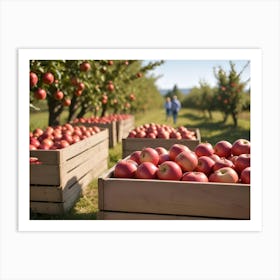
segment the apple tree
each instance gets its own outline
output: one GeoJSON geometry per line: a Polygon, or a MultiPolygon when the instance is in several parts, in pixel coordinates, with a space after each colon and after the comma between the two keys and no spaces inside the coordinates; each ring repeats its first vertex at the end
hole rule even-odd
{"type": "Polygon", "coordinates": [[[244,92],[246,85],[250,80],[243,82],[241,79],[242,72],[249,66],[249,61],[238,74],[235,68],[235,64],[230,61],[230,70],[228,74],[220,67],[218,69],[214,68],[214,74],[217,80],[217,90],[215,96],[215,102],[218,110],[222,112],[224,116],[223,122],[226,122],[230,114],[236,127],[238,123],[238,114],[242,111],[243,107],[244,99],[244,92]]]}
{"type": "MultiPolygon", "coordinates": [[[[77,117],[79,118],[90,112],[94,114],[103,116],[109,112],[117,113],[137,109],[133,104],[137,99],[137,95],[141,96],[148,94],[140,87],[144,84],[149,88],[155,89],[152,80],[146,77],[146,73],[164,62],[160,61],[151,62],[144,66],[141,61],[135,60],[63,60],[53,61],[35,60],[30,62],[30,103],[32,108],[37,108],[38,100],[45,100],[49,113],[48,125],[53,126],[60,124],[60,116],[66,107],[68,111],[68,123],[77,117]],[[141,83],[137,82],[141,79],[141,83]]],[[[147,103],[147,99],[142,101],[147,103]]]]}

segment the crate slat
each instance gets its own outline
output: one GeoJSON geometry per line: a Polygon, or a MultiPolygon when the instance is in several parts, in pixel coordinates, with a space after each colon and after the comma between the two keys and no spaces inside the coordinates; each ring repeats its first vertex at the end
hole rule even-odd
{"type": "Polygon", "coordinates": [[[134,116],[130,116],[129,118],[123,120],[117,121],[117,136],[118,142],[121,142],[123,138],[126,138],[131,130],[134,129],[135,125],[135,121],[134,116]]]}
{"type": "MultiPolygon", "coordinates": [[[[38,201],[43,202],[41,201],[50,202],[62,202],[67,201],[70,196],[71,196],[71,192],[70,191],[73,185],[61,187],[59,186],[49,186],[35,185],[31,185],[30,188],[30,200],[33,201],[38,201]]],[[[86,175],[86,176],[90,176],[91,180],[96,177],[100,175],[107,168],[108,164],[106,158],[101,161],[97,162],[95,162],[92,166],[92,170],[89,171],[86,175]]],[[[84,179],[85,175],[84,177],[77,181],[78,182],[84,179]]]]}
{"type": "Polygon", "coordinates": [[[103,211],[99,211],[97,214],[97,219],[100,220],[212,220],[215,218],[199,217],[192,216],[172,215],[153,214],[133,213],[121,212],[103,211]]]}
{"type": "Polygon", "coordinates": [[[100,132],[95,134],[90,137],[78,142],[63,149],[55,150],[31,150],[30,153],[30,157],[37,157],[43,164],[56,165],[62,164],[64,162],[78,155],[88,149],[99,144],[101,142],[108,138],[108,130],[104,129],[100,131],[100,132]]]}
{"type": "MultiPolygon", "coordinates": [[[[47,197],[42,197],[42,194],[37,194],[39,196],[34,197],[33,196],[34,202],[31,198],[30,207],[32,212],[36,213],[54,215],[60,215],[65,213],[71,209],[74,204],[79,198],[83,191],[96,175],[95,176],[96,172],[91,171],[74,184],[63,191],[59,190],[58,188],[44,187],[43,188],[46,188],[47,197]],[[53,195],[50,194],[54,194],[53,190],[59,191],[59,194],[53,195]]],[[[99,167],[98,174],[107,165],[107,161],[103,161],[99,167]]],[[[36,187],[32,187],[31,192],[35,189],[36,191],[36,187]]],[[[34,192],[34,196],[37,195],[34,192]]],[[[42,188],[41,185],[39,188],[42,188]]]]}
{"type": "Polygon", "coordinates": [[[159,214],[198,216],[204,217],[242,219],[250,219],[250,185],[240,184],[207,183],[174,181],[152,180],[126,179],[112,178],[113,167],[99,179],[99,193],[101,193],[99,207],[103,211],[108,211],[159,214]]]}
{"type": "Polygon", "coordinates": [[[128,138],[122,139],[122,157],[124,158],[131,154],[132,153],[137,150],[141,150],[145,147],[152,147],[150,148],[163,147],[167,149],[168,149],[174,144],[182,144],[187,146],[192,150],[194,150],[197,145],[201,142],[200,132],[198,128],[194,129],[188,129],[196,132],[197,138],[196,140],[182,139],[167,139],[157,138],[153,139],[149,138],[128,138]]]}

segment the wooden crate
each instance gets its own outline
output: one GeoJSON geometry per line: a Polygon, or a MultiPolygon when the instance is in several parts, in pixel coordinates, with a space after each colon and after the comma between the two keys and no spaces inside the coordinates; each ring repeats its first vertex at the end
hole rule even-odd
{"type": "Polygon", "coordinates": [[[151,148],[162,147],[168,149],[174,144],[182,144],[187,146],[192,150],[194,150],[197,145],[201,142],[200,130],[197,128],[193,128],[195,129],[189,129],[189,130],[197,132],[196,133],[197,140],[179,139],[165,139],[157,138],[153,139],[149,138],[130,138],[122,139],[122,157],[124,158],[131,154],[132,153],[137,150],[141,150],[145,147],[153,147],[151,148]]]}
{"type": "Polygon", "coordinates": [[[96,126],[103,129],[108,129],[109,133],[109,148],[110,148],[114,147],[117,143],[117,122],[115,121],[110,122],[112,123],[75,123],[74,125],[78,126],[81,125],[88,127],[96,126]]]}
{"type": "Polygon", "coordinates": [[[135,121],[134,116],[131,115],[129,118],[122,120],[117,121],[117,138],[118,142],[121,142],[123,138],[126,138],[131,130],[134,129],[135,125],[135,121]]]}
{"type": "Polygon", "coordinates": [[[108,168],[108,156],[109,152],[108,145],[108,130],[106,129],[90,137],[63,149],[57,150],[34,150],[29,152],[31,157],[37,157],[43,164],[30,164],[30,204],[31,210],[35,213],[61,214],[71,208],[80,195],[84,187],[95,177],[97,177],[108,168]]]}
{"type": "Polygon", "coordinates": [[[212,183],[189,182],[177,181],[151,180],[129,179],[112,178],[114,167],[98,178],[99,206],[100,211],[109,211],[133,213],[193,216],[218,218],[241,219],[250,219],[250,185],[240,184],[212,183]]]}
{"type": "Polygon", "coordinates": [[[100,220],[208,220],[213,219],[215,218],[210,218],[193,216],[173,215],[154,214],[138,213],[117,212],[113,211],[99,211],[97,214],[97,219],[100,220]]]}

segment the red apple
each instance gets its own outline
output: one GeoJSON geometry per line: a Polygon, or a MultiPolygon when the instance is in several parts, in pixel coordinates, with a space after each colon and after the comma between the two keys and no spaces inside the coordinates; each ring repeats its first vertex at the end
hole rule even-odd
{"type": "Polygon", "coordinates": [[[113,90],[114,92],[114,87],[113,83],[109,83],[107,86],[107,89],[112,92],[113,90]]]}
{"type": "Polygon", "coordinates": [[[181,139],[182,139],[182,137],[180,133],[181,132],[177,132],[173,131],[170,133],[170,138],[181,139]]]}
{"type": "Polygon", "coordinates": [[[250,166],[250,154],[243,154],[239,155],[235,162],[235,169],[240,175],[242,171],[246,168],[250,166]]]}
{"type": "Polygon", "coordinates": [[[38,88],[35,92],[34,94],[35,98],[39,100],[43,100],[46,99],[47,94],[45,90],[40,88],[38,88]]]}
{"type": "Polygon", "coordinates": [[[62,100],[64,96],[63,92],[62,91],[58,91],[54,93],[54,98],[57,100],[62,100]]]}
{"type": "Polygon", "coordinates": [[[157,177],[157,173],[158,167],[151,162],[142,162],[137,168],[135,175],[136,178],[141,179],[156,179],[157,177]]]}
{"type": "Polygon", "coordinates": [[[189,181],[204,182],[208,182],[208,178],[203,172],[191,171],[193,172],[188,172],[184,173],[181,179],[183,181],[189,181]]]}
{"type": "Polygon", "coordinates": [[[115,166],[114,173],[114,177],[119,178],[134,178],[136,170],[137,170],[137,165],[134,161],[130,160],[120,160],[115,166]]]}
{"type": "Polygon", "coordinates": [[[42,140],[41,145],[47,146],[51,147],[53,145],[53,141],[51,139],[47,138],[46,138],[42,140]]]}
{"type": "Polygon", "coordinates": [[[164,154],[168,154],[169,153],[167,149],[163,147],[156,147],[155,149],[158,153],[159,155],[164,154]]]}
{"type": "Polygon", "coordinates": [[[49,85],[52,84],[54,81],[54,75],[52,73],[48,72],[44,74],[42,80],[44,81],[42,82],[49,85]]]}
{"type": "Polygon", "coordinates": [[[67,147],[71,145],[65,140],[61,140],[59,143],[58,147],[60,148],[58,149],[62,149],[67,147]]]}
{"type": "Polygon", "coordinates": [[[128,138],[135,138],[137,133],[135,132],[137,131],[132,130],[134,131],[130,131],[128,135],[128,138]]]}
{"type": "Polygon", "coordinates": [[[226,157],[226,158],[230,156],[231,155],[231,151],[232,145],[230,142],[223,140],[218,142],[217,142],[214,147],[214,150],[215,154],[216,154],[221,157],[226,157]]]}
{"type": "Polygon", "coordinates": [[[233,168],[234,166],[233,162],[225,158],[220,158],[220,159],[216,161],[213,167],[213,171],[215,171],[221,168],[225,167],[229,167],[233,168]]]}
{"type": "Polygon", "coordinates": [[[241,173],[241,182],[245,184],[250,184],[250,171],[251,167],[246,167],[241,173]]]}
{"type": "Polygon", "coordinates": [[[158,152],[155,149],[148,147],[142,150],[140,154],[140,161],[141,163],[146,162],[151,162],[155,165],[157,165],[159,161],[159,156],[158,152]]]}
{"type": "Polygon", "coordinates": [[[158,165],[159,165],[164,162],[166,161],[170,161],[170,157],[168,153],[165,154],[165,153],[159,155],[159,160],[158,165]]]}
{"type": "Polygon", "coordinates": [[[216,154],[214,154],[209,157],[213,160],[215,161],[213,162],[215,162],[221,158],[216,154]]]}
{"type": "Polygon", "coordinates": [[[39,147],[40,143],[37,138],[32,137],[31,139],[30,137],[30,145],[32,145],[36,147],[36,148],[39,147]]]}
{"type": "Polygon", "coordinates": [[[85,88],[85,87],[84,83],[80,82],[77,84],[78,91],[79,90],[83,91],[85,88]]]}
{"type": "Polygon", "coordinates": [[[250,141],[249,141],[245,139],[239,139],[235,141],[232,146],[232,154],[237,156],[243,154],[250,154],[250,141]]]}
{"type": "Polygon", "coordinates": [[[213,146],[209,143],[201,143],[197,145],[195,149],[195,152],[198,157],[205,156],[210,156],[215,153],[214,152],[213,146]]]}
{"type": "Polygon", "coordinates": [[[236,158],[237,160],[238,156],[233,156],[233,155],[227,158],[231,161],[232,161],[232,162],[235,166],[236,158]]]}
{"type": "Polygon", "coordinates": [[[63,104],[63,105],[67,107],[71,105],[71,100],[69,99],[64,99],[63,104]]]}
{"type": "Polygon", "coordinates": [[[141,131],[137,132],[135,137],[138,138],[145,138],[146,136],[146,135],[145,131],[141,131]]]}
{"type": "Polygon", "coordinates": [[[182,171],[179,165],[173,161],[166,161],[159,165],[157,173],[157,177],[161,180],[180,180],[180,179],[182,176],[182,171]]]}
{"type": "Polygon", "coordinates": [[[180,144],[174,144],[170,147],[169,152],[170,159],[174,161],[178,154],[179,154],[184,151],[190,151],[190,150],[187,146],[180,144]]]}
{"type": "Polygon", "coordinates": [[[169,139],[170,137],[169,133],[166,131],[158,131],[157,138],[165,139],[169,139]]]}
{"type": "Polygon", "coordinates": [[[228,183],[237,183],[239,179],[238,175],[235,170],[230,167],[224,167],[222,168],[217,170],[209,176],[209,182],[213,182],[228,183]]]}
{"type": "Polygon", "coordinates": [[[34,72],[30,72],[30,86],[31,88],[35,86],[38,82],[38,77],[34,72]]]}
{"type": "Polygon", "coordinates": [[[155,139],[156,137],[155,133],[151,132],[147,134],[146,137],[147,138],[155,139]]]}
{"type": "Polygon", "coordinates": [[[202,156],[198,158],[198,162],[197,164],[196,171],[205,173],[207,176],[211,173],[212,173],[215,162],[211,157],[206,156],[202,156]]]}
{"type": "Polygon", "coordinates": [[[84,72],[88,72],[91,68],[91,65],[87,62],[85,61],[81,63],[80,66],[80,70],[84,72]]]}
{"type": "Polygon", "coordinates": [[[75,95],[78,97],[82,95],[83,91],[78,89],[75,91],[75,95]]]}
{"type": "Polygon", "coordinates": [[[190,151],[184,151],[177,155],[175,159],[175,162],[181,167],[184,172],[188,171],[192,171],[196,168],[198,163],[198,159],[195,153],[189,150],[190,151]]]}
{"type": "Polygon", "coordinates": [[[34,137],[38,137],[43,134],[43,130],[39,128],[37,128],[33,130],[33,135],[34,137]]]}
{"type": "Polygon", "coordinates": [[[134,161],[138,164],[142,163],[140,161],[140,157],[141,151],[134,151],[129,157],[129,159],[134,161]]]}

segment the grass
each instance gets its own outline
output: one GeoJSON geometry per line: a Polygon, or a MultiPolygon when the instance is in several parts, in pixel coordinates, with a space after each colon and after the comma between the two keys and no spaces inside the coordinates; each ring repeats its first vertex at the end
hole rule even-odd
{"type": "MultiPolygon", "coordinates": [[[[220,112],[213,112],[213,120],[209,120],[201,111],[183,108],[179,114],[177,124],[173,125],[171,117],[168,121],[165,121],[165,111],[156,109],[150,112],[140,113],[135,115],[135,125],[138,126],[143,124],[152,122],[162,124],[166,124],[177,127],[180,126],[185,126],[191,128],[199,128],[201,133],[201,139],[203,142],[207,141],[214,145],[217,142],[221,140],[226,140],[232,143],[237,139],[240,138],[250,139],[250,112],[244,112],[239,116],[237,128],[233,126],[233,122],[230,117],[226,123],[222,123],[223,117],[220,112]]],[[[96,214],[98,210],[98,202],[97,179],[94,179],[85,190],[83,194],[71,210],[70,212],[62,216],[32,215],[32,219],[47,219],[88,220],[96,219],[96,214]]],[[[43,112],[41,113],[35,113],[30,115],[30,130],[39,127],[43,128],[47,126],[47,114],[43,112]]],[[[120,143],[109,150],[108,166],[111,167],[121,158],[122,150],[121,143],[120,143]]],[[[66,115],[61,117],[66,121],[66,115]]]]}

